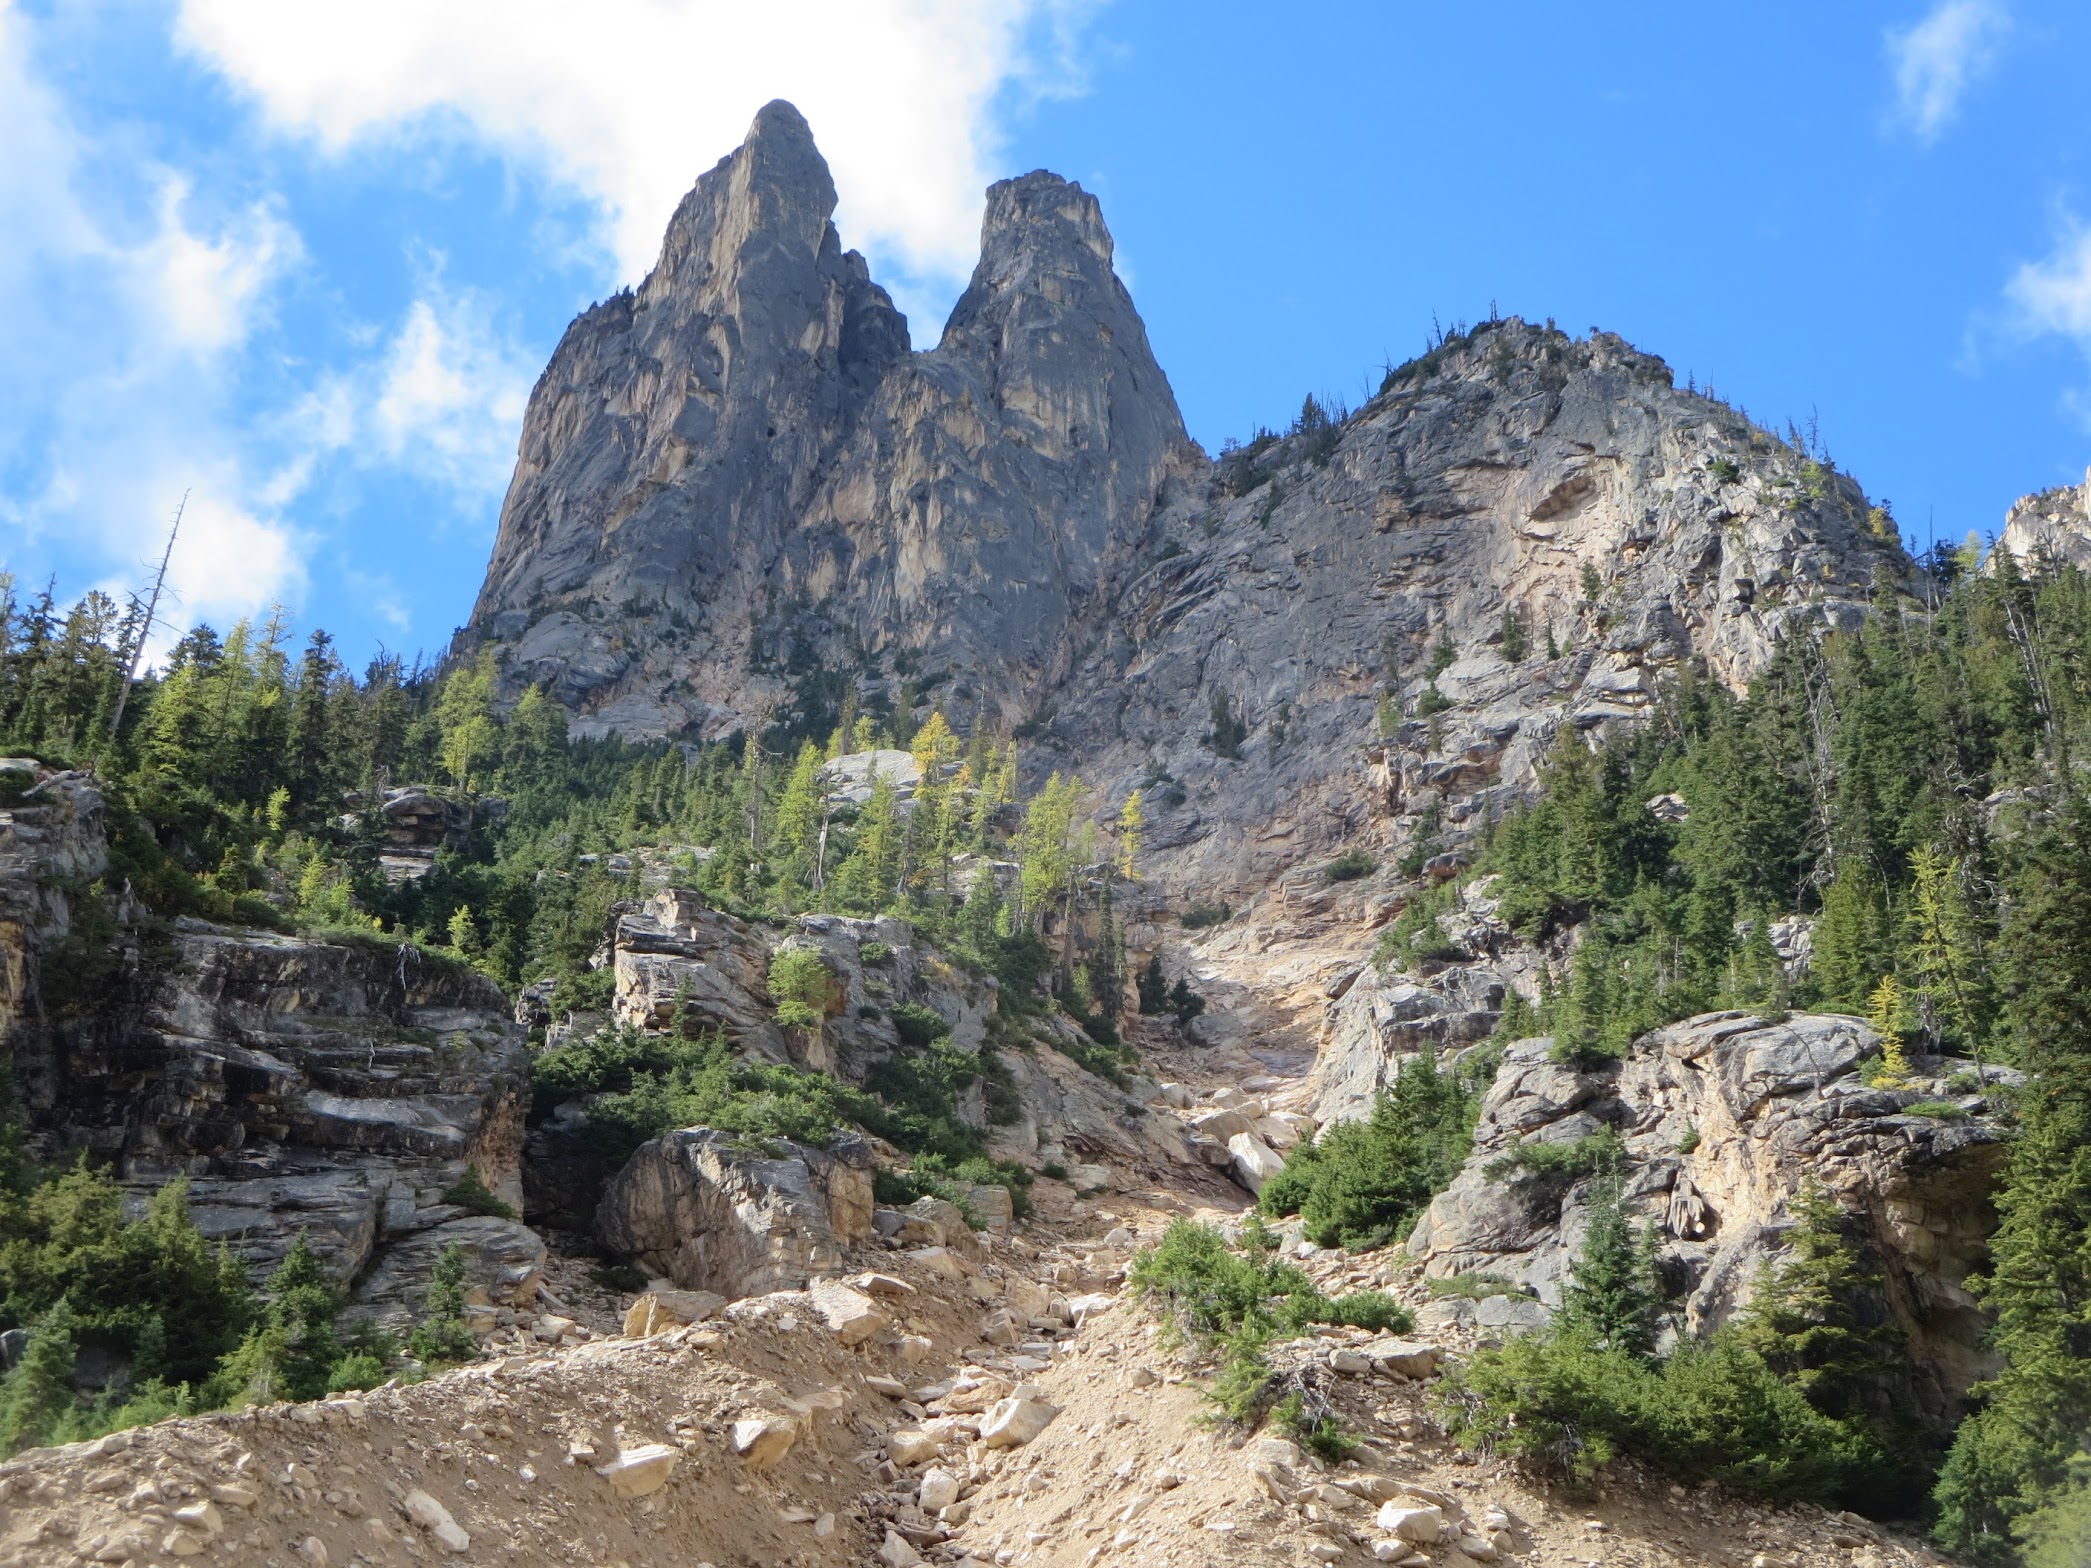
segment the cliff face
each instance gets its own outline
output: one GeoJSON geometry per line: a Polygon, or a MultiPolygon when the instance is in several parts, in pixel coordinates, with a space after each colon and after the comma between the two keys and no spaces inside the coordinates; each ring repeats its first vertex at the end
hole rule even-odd
{"type": "Polygon", "coordinates": [[[795,693],[784,667],[852,647],[940,656],[984,673],[989,697],[1060,672],[1072,613],[1093,594],[1113,542],[1142,524],[1166,475],[1198,461],[1112,259],[1112,245],[1093,196],[1045,172],[998,184],[989,194],[981,262],[937,349],[912,354],[905,322],[832,226],[836,192],[803,118],[776,102],[760,112],[743,147],[701,178],[670,222],[659,263],[638,290],[596,306],[573,323],[532,397],[493,558],[465,640],[502,646],[513,679],[546,682],[587,732],[721,734],[790,703],[795,693]]]}
{"type": "Polygon", "coordinates": [[[1154,523],[1095,635],[1098,650],[1064,692],[1051,735],[1114,800],[1144,781],[1163,878],[1213,899],[1282,884],[1294,904],[1322,899],[1321,859],[1344,845],[1405,848],[1426,812],[1449,846],[1534,782],[1535,768],[1564,724],[1588,736],[1640,720],[1663,678],[1695,659],[1728,684],[1746,685],[1790,627],[1855,623],[1881,574],[1897,580],[1909,567],[1897,544],[1874,533],[1863,491],[1708,399],[1673,387],[1667,366],[1602,333],[1582,341],[1513,320],[1488,324],[1412,366],[1340,428],[1228,457],[1154,523]],[[1244,727],[1235,758],[1221,757],[1206,740],[1216,700],[1244,727]]]}

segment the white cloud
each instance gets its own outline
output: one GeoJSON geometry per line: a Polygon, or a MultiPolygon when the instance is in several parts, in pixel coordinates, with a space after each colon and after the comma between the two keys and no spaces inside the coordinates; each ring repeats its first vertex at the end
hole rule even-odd
{"type": "Polygon", "coordinates": [[[2091,354],[2091,229],[2071,222],[2052,256],[2021,266],[2007,285],[2006,296],[2015,311],[2020,329],[2030,335],[2058,334],[2073,337],[2091,354]]]}
{"type": "Polygon", "coordinates": [[[1964,94],[1994,63],[1997,44],[2011,23],[2007,12],[1999,0],[1945,0],[1909,28],[1888,31],[1887,46],[1897,97],[1895,119],[1924,142],[1934,141],[1958,111],[1964,94]]]}
{"type": "Polygon", "coordinates": [[[695,0],[603,0],[579,10],[561,0],[514,0],[496,9],[474,0],[378,0],[290,7],[273,0],[183,0],[178,34],[185,45],[252,92],[274,122],[339,152],[365,138],[430,134],[461,126],[585,193],[605,214],[605,239],[623,279],[632,281],[653,262],[667,218],[697,175],[736,145],[762,102],[785,96],[806,114],[837,177],[845,242],[873,250],[904,271],[961,280],[974,263],[983,189],[992,176],[999,138],[991,113],[997,92],[1066,90],[1076,27],[1096,0],[784,0],[729,6],[695,0]]]}
{"type": "Polygon", "coordinates": [[[137,277],[147,314],[165,344],[205,355],[241,345],[250,333],[265,290],[302,252],[296,233],[264,204],[253,205],[213,237],[192,231],[183,215],[191,187],[186,179],[170,173],[161,179],[158,232],[147,243],[125,257],[137,277]]]}
{"type": "Polygon", "coordinates": [[[238,489],[236,475],[226,475],[213,484],[207,480],[192,494],[183,517],[179,542],[170,566],[169,583],[184,619],[212,621],[220,625],[279,601],[295,602],[304,592],[306,575],[302,540],[280,522],[257,517],[226,498],[238,489]]]}
{"type": "Polygon", "coordinates": [[[471,300],[416,299],[385,357],[381,383],[370,412],[375,432],[388,455],[441,477],[456,489],[500,491],[514,463],[516,437],[536,370],[516,350],[500,341],[471,300]]]}
{"type": "Polygon", "coordinates": [[[227,619],[302,592],[301,540],[248,481],[239,428],[226,414],[233,360],[266,315],[276,286],[302,254],[296,234],[268,205],[252,206],[214,223],[198,214],[189,181],[122,148],[106,149],[75,123],[34,69],[32,23],[0,0],[0,250],[0,476],[0,554],[13,561],[56,553],[72,577],[97,576],[110,591],[142,591],[149,583],[173,506],[185,489],[194,490],[169,579],[180,614],[227,619]]]}

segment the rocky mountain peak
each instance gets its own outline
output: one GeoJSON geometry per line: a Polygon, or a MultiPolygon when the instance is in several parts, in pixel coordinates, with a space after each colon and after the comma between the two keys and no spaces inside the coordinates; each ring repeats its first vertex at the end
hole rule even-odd
{"type": "Polygon", "coordinates": [[[814,142],[810,127],[795,107],[779,99],[760,109],[743,144],[704,175],[680,203],[669,224],[658,263],[640,290],[640,301],[651,307],[693,287],[730,287],[735,274],[765,266],[795,268],[817,261],[823,248],[833,244],[832,217],[838,197],[827,165],[814,142]]]}
{"type": "Polygon", "coordinates": [[[741,147],[700,178],[670,222],[659,262],[641,287],[577,318],[533,395],[487,581],[460,647],[498,646],[512,687],[544,684],[589,733],[718,735],[791,709],[801,696],[779,668],[792,650],[903,649],[983,674],[986,689],[1016,688],[1066,664],[1070,627],[1095,591],[1113,542],[1139,533],[1168,474],[1199,462],[1129,294],[1111,269],[1112,243],[1093,195],[1044,171],[997,185],[988,195],[981,262],[937,349],[911,354],[906,323],[832,226],[837,193],[804,118],[781,101],[764,108],[741,147]]]}

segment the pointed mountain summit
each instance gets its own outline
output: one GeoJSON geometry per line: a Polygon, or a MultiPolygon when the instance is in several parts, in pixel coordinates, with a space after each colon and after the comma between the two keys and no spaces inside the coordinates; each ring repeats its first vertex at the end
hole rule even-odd
{"type": "Polygon", "coordinates": [[[989,190],[981,261],[936,350],[912,353],[905,320],[834,229],[835,187],[803,116],[781,100],[762,109],[742,146],[699,179],[670,220],[659,260],[643,283],[576,318],[532,395],[491,564],[461,647],[496,644],[510,684],[540,683],[573,712],[581,732],[720,736],[759,717],[811,716],[807,670],[883,652],[978,676],[989,700],[1065,670],[1070,630],[1116,541],[1139,532],[1169,474],[1202,467],[1128,293],[1111,268],[1112,244],[1095,199],[1076,185],[1040,171],[989,190]]]}

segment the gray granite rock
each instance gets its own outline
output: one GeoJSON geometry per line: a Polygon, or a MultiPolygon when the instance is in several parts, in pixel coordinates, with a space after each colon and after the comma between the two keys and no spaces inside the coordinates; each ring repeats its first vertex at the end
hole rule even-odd
{"type": "Polygon", "coordinates": [[[1554,1062],[1546,1037],[1512,1043],[1483,1105],[1470,1159],[1416,1225],[1408,1247],[1434,1278],[1480,1272],[1500,1276],[1538,1298],[1492,1297],[1475,1304],[1483,1326],[1528,1327],[1538,1306],[1557,1306],[1587,1230],[1596,1179],[1520,1175],[1499,1165],[1522,1142],[1558,1142],[1608,1131],[1622,1139],[1624,1192],[1636,1222],[1654,1223],[1669,1276],[1680,1285],[1680,1327],[1701,1334],[1733,1316],[1783,1246],[1795,1197],[1810,1179],[1852,1212],[1885,1282],[1879,1308],[1905,1327],[1925,1378],[1919,1391],[1933,1410],[1945,1410],[1996,1364],[1982,1345],[1986,1322],[1964,1285],[1996,1221],[1989,1197],[2005,1157],[2003,1130],[1979,1095],[1960,1096],[1961,1115],[1910,1115],[1908,1105],[1944,1096],[1943,1079],[1964,1064],[1938,1062],[1924,1080],[1897,1091],[1868,1088],[1858,1070],[1879,1044],[1864,1022],[1843,1016],[1798,1014],[1775,1024],[1734,1011],[1692,1018],[1646,1035],[1623,1062],[1584,1069],[1554,1062]]]}

